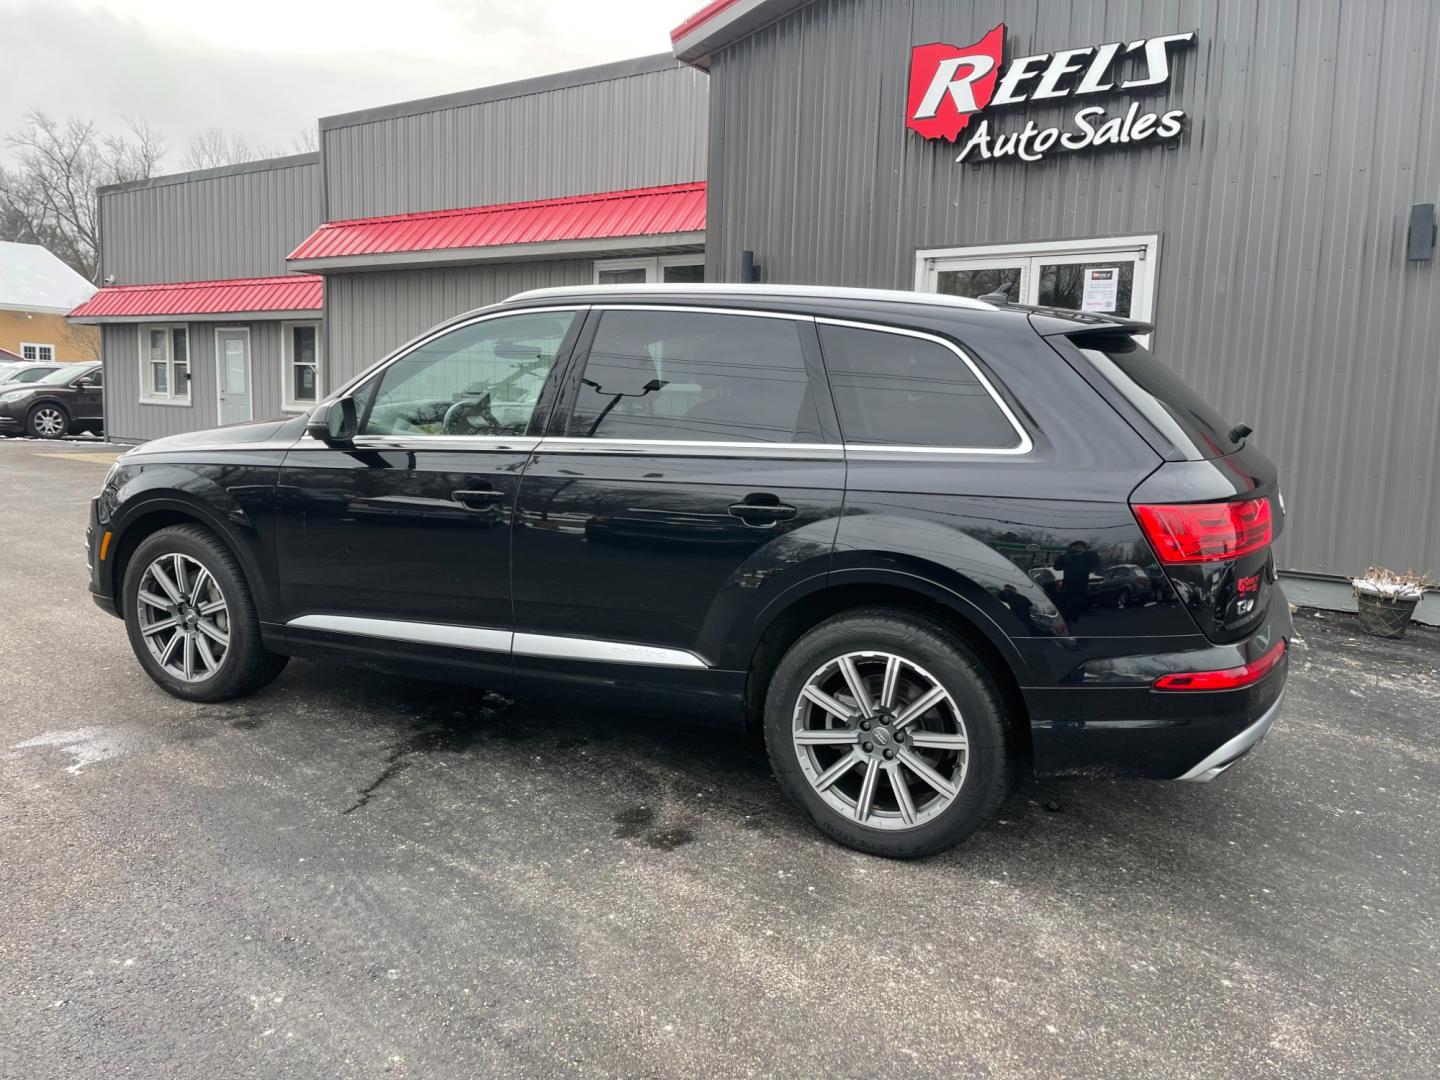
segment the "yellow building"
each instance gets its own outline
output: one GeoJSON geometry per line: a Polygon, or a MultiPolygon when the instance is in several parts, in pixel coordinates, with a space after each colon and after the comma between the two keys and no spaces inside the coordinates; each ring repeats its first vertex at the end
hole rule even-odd
{"type": "Polygon", "coordinates": [[[0,242],[0,360],[80,361],[100,359],[100,336],[98,327],[69,325],[63,316],[95,293],[94,286],[40,245],[0,242]]]}

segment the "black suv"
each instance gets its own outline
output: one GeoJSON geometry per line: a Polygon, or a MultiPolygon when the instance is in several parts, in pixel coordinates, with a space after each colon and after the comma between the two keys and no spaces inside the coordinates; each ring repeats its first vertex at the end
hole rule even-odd
{"type": "Polygon", "coordinates": [[[939,296],[852,290],[714,285],[545,289],[449,321],[405,346],[302,417],[164,438],[124,455],[93,505],[90,545],[93,595],[103,608],[124,617],[134,651],[150,677],[175,696],[208,702],[251,691],[277,676],[289,655],[352,658],[520,694],[749,722],[762,729],[779,784],[828,834],[861,850],[895,857],[932,853],[964,839],[997,807],[1021,761],[1037,772],[1210,780],[1256,744],[1273,723],[1285,680],[1289,615],[1269,549],[1283,517],[1274,467],[1146,351],[1147,324],[939,296]],[[1154,586],[1102,604],[1093,589],[1115,569],[1154,586]]]}

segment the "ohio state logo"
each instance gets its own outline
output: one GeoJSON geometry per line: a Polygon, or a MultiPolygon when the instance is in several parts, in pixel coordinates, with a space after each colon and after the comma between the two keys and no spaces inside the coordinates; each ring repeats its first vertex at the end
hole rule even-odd
{"type": "MultiPolygon", "coordinates": [[[[1085,96],[1139,91],[1167,84],[1171,77],[1171,51],[1196,43],[1197,33],[1164,35],[1127,42],[1114,42],[1016,58],[1002,69],[1005,24],[999,24],[972,45],[960,47],[934,42],[912,48],[906,124],[926,139],[957,142],[980,112],[990,109],[1085,96]]],[[[1145,111],[1134,101],[1123,114],[1112,116],[1104,107],[1092,106],[1076,111],[1070,129],[1027,122],[1022,129],[1004,133],[992,131],[990,116],[981,116],[955,160],[960,163],[973,156],[983,162],[1012,156],[1033,163],[1050,153],[1173,138],[1183,131],[1185,112],[1176,108],[1160,114],[1145,111]]]]}

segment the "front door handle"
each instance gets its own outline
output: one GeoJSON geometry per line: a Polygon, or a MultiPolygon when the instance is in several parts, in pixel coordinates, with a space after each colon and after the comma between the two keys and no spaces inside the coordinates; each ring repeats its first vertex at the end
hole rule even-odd
{"type": "Polygon", "coordinates": [[[496,503],[501,501],[506,497],[504,492],[489,488],[490,489],[452,491],[451,499],[470,509],[480,510],[489,509],[496,503]]]}
{"type": "Polygon", "coordinates": [[[729,506],[728,513],[747,524],[768,525],[781,521],[795,518],[798,512],[796,507],[781,503],[773,496],[750,496],[744,501],[729,506]]]}

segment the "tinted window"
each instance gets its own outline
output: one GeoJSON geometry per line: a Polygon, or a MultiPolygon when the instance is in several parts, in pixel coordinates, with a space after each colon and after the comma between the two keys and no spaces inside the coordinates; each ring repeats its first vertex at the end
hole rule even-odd
{"type": "Polygon", "coordinates": [[[844,438],[850,444],[1005,449],[1017,446],[1021,438],[984,385],[957,352],[931,340],[879,331],[820,325],[822,346],[844,438]]]}
{"type": "Polygon", "coordinates": [[[36,383],[42,385],[58,385],[67,383],[86,373],[89,365],[77,364],[55,369],[42,376],[36,383]]]}
{"type": "Polygon", "coordinates": [[[519,314],[462,326],[427,343],[384,369],[362,426],[362,434],[518,436],[526,433],[539,395],[574,319],[574,312],[519,314]]]}
{"type": "Polygon", "coordinates": [[[1133,338],[1123,334],[1104,339],[1088,335],[1073,339],[1084,354],[1176,448],[1192,459],[1221,457],[1235,448],[1227,434],[1231,426],[1202,398],[1133,338]]]}
{"type": "Polygon", "coordinates": [[[568,430],[571,436],[640,440],[819,442],[817,410],[808,382],[801,340],[801,324],[791,319],[682,312],[612,310],[604,313],[586,364],[568,430]]]}

